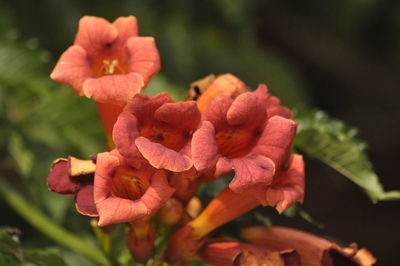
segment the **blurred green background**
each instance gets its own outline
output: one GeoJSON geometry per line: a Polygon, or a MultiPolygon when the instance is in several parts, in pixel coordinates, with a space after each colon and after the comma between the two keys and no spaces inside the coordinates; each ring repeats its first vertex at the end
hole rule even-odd
{"type": "MultiPolygon", "coordinates": [[[[400,87],[400,0],[344,0],[328,1],[262,0],[244,1],[215,0],[193,1],[175,0],[163,1],[149,0],[145,1],[19,0],[2,1],[0,4],[0,174],[35,205],[63,226],[88,238],[89,226],[86,218],[75,213],[72,199],[46,191],[46,177],[52,160],[69,155],[84,158],[88,155],[104,150],[105,139],[92,102],[77,96],[68,88],[51,81],[48,76],[60,55],[73,41],[79,18],[85,14],[104,17],[112,21],[119,16],[134,15],[138,18],[140,36],[155,36],[162,60],[162,72],[150,83],[150,90],[169,90],[179,99],[191,82],[212,73],[233,73],[254,89],[258,83],[266,83],[273,94],[279,96],[284,104],[301,112],[311,107],[320,109],[358,128],[360,137],[369,144],[368,154],[386,190],[400,188],[400,176],[397,168],[400,130],[400,87]]],[[[379,265],[397,265],[397,241],[400,236],[400,202],[380,202],[374,205],[358,187],[315,159],[307,156],[306,196],[303,208],[325,227],[319,228],[301,219],[279,216],[270,209],[264,210],[273,223],[287,225],[321,234],[344,244],[354,241],[368,248],[378,257],[379,265]]],[[[39,233],[21,218],[5,203],[1,202],[1,224],[22,229],[21,239],[25,246],[38,248],[54,246],[53,242],[39,233]]],[[[83,262],[81,257],[63,249],[67,261],[72,265],[83,262]]]]}

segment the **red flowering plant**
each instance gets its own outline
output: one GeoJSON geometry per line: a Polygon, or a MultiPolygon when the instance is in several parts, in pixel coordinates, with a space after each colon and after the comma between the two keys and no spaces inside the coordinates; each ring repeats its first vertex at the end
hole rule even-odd
{"type": "MultiPolygon", "coordinates": [[[[102,18],[86,16],[81,19],[74,43],[62,54],[50,76],[54,80],[70,87],[80,96],[85,96],[95,101],[108,138],[108,148],[84,160],[71,157],[54,160],[47,178],[48,189],[59,194],[74,196],[76,209],[81,214],[89,217],[100,248],[89,245],[79,249],[73,246],[81,241],[67,236],[69,246],[103,265],[189,265],[193,262],[214,265],[371,265],[377,262],[372,253],[354,243],[345,245],[293,228],[267,224],[265,210],[271,209],[274,216],[304,212],[301,208],[305,194],[305,161],[300,153],[321,136],[315,122],[328,123],[320,113],[318,118],[294,118],[292,110],[282,105],[279,98],[272,96],[266,84],[259,84],[254,90],[233,74],[210,75],[191,84],[185,100],[175,101],[166,91],[150,97],[145,88],[160,70],[160,56],[153,38],[139,36],[136,17],[119,17],[111,23],[102,18]]],[[[381,199],[397,198],[396,193],[382,191],[374,192],[381,199]]],[[[329,147],[331,141],[320,142],[329,147]]],[[[331,127],[328,134],[337,132],[331,127]]]]}

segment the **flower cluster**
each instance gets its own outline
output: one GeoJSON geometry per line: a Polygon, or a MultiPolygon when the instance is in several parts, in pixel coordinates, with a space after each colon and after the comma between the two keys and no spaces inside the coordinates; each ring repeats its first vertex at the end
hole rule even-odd
{"type": "MultiPolygon", "coordinates": [[[[52,79],[70,86],[79,95],[94,99],[109,139],[109,150],[93,156],[88,160],[80,160],[73,157],[55,160],[48,178],[48,186],[51,191],[75,196],[77,210],[84,215],[98,217],[98,226],[102,227],[115,224],[125,223],[129,226],[128,241],[129,248],[135,260],[143,262],[152,256],[157,231],[152,222],[156,219],[164,226],[176,229],[165,249],[164,260],[173,263],[201,259],[215,265],[293,265],[308,261],[307,248],[297,245],[298,237],[307,239],[308,235],[300,235],[295,239],[281,238],[272,250],[267,241],[258,241],[250,229],[243,233],[250,243],[214,239],[207,236],[211,231],[260,205],[275,207],[280,214],[296,202],[302,202],[304,195],[304,163],[301,155],[291,153],[291,144],[296,132],[297,123],[292,120],[292,111],[281,105],[278,98],[270,95],[265,84],[260,84],[256,90],[250,91],[243,82],[232,74],[209,76],[193,84],[186,101],[175,102],[166,92],[150,97],[140,92],[160,69],[160,58],[153,38],[138,36],[136,17],[122,17],[111,23],[101,18],[87,16],[81,19],[78,32],[73,45],[62,55],[51,75],[52,79]],[[234,175],[229,184],[202,210],[196,195],[197,189],[203,184],[230,175],[234,175]]],[[[339,255],[350,259],[360,256],[356,247],[351,254],[332,244],[321,247],[321,252],[328,252],[333,246],[339,255]]],[[[329,259],[325,253],[313,265],[318,265],[329,259]]],[[[259,237],[270,234],[260,229],[259,237]]],[[[278,227],[284,236],[291,234],[278,227]]]]}

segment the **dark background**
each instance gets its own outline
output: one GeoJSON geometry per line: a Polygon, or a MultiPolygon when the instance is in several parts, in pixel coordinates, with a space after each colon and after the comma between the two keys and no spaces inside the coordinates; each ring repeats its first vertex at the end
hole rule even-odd
{"type": "MultiPolygon", "coordinates": [[[[191,82],[211,73],[234,73],[253,88],[259,83],[266,83],[273,94],[278,95],[287,106],[300,109],[310,107],[321,109],[359,129],[359,136],[369,144],[368,154],[386,190],[400,189],[399,163],[400,111],[400,0],[347,0],[325,1],[312,0],[248,1],[211,0],[199,1],[172,0],[166,1],[74,1],[49,0],[27,1],[2,1],[0,8],[12,25],[18,30],[21,40],[36,40],[40,48],[49,52],[49,72],[60,55],[73,41],[79,18],[84,15],[96,15],[112,20],[119,16],[134,15],[138,18],[140,34],[156,37],[162,60],[162,71],[160,75],[171,86],[186,88],[191,82]]],[[[399,256],[397,251],[400,234],[400,202],[380,202],[374,205],[358,187],[317,160],[307,157],[307,187],[304,209],[325,226],[322,230],[301,220],[278,217],[274,212],[268,212],[274,221],[315,232],[345,244],[354,241],[372,251],[378,259],[378,265],[397,265],[399,256]]],[[[21,228],[28,245],[33,238],[40,239],[37,233],[2,203],[2,223],[21,228]]],[[[58,157],[69,151],[64,146],[58,157]]],[[[45,246],[49,240],[41,240],[45,246]]]]}

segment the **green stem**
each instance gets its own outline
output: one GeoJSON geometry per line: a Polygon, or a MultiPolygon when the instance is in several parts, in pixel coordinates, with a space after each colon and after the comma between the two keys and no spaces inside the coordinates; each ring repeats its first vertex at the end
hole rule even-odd
{"type": "Polygon", "coordinates": [[[4,182],[0,176],[0,194],[9,205],[21,216],[25,219],[38,230],[60,244],[65,246],[95,261],[101,265],[110,266],[110,263],[100,250],[95,247],[83,241],[78,237],[69,232],[53,222],[36,208],[28,203],[19,193],[4,182]]]}

